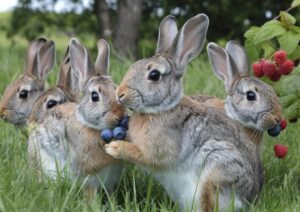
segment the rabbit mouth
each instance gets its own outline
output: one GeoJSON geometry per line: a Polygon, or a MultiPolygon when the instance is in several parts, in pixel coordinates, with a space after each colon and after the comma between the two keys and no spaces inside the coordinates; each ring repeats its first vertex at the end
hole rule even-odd
{"type": "Polygon", "coordinates": [[[25,113],[16,113],[7,109],[1,114],[1,117],[0,117],[4,122],[12,124],[18,127],[26,125],[27,120],[26,115],[25,113]]]}
{"type": "Polygon", "coordinates": [[[281,130],[281,125],[279,122],[276,126],[270,129],[268,129],[268,134],[273,137],[275,137],[279,135],[282,129],[281,130]]]}

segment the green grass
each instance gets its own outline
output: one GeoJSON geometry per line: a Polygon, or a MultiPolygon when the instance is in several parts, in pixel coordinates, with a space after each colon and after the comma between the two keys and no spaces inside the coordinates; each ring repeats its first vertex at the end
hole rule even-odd
{"type": "MultiPolygon", "coordinates": [[[[81,185],[62,178],[54,182],[46,178],[39,181],[36,173],[27,166],[26,151],[26,137],[22,131],[0,121],[0,130],[0,211],[105,211],[167,211],[178,210],[175,203],[171,201],[164,191],[151,177],[147,176],[131,165],[127,163],[127,170],[123,175],[116,193],[108,197],[104,192],[100,192],[96,200],[88,203],[84,198],[81,185]]],[[[289,124],[289,128],[276,138],[265,137],[262,152],[262,158],[265,169],[265,184],[261,195],[256,205],[250,208],[254,211],[300,211],[300,138],[300,124],[289,124]],[[276,142],[289,145],[289,153],[285,159],[279,160],[273,156],[273,146],[276,142]]],[[[186,94],[202,93],[225,97],[223,84],[213,75],[206,57],[201,56],[189,66],[184,78],[186,94]]],[[[0,52],[0,92],[2,93],[8,83],[22,71],[24,63],[26,42],[20,38],[16,38],[12,44],[1,33],[0,38],[1,47],[0,52]]],[[[120,61],[113,57],[111,63],[110,73],[118,84],[130,64],[130,61],[120,61]]],[[[67,42],[67,38],[59,38],[57,60],[62,58],[67,42]]],[[[56,65],[55,70],[50,75],[49,84],[54,86],[59,65],[56,65]]],[[[89,48],[92,48],[93,41],[89,41],[89,48]]],[[[96,57],[95,50],[92,57],[96,57]]]]}

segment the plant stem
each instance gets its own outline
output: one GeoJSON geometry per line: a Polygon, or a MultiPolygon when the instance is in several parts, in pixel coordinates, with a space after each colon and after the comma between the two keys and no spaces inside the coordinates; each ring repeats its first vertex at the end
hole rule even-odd
{"type": "MultiPolygon", "coordinates": [[[[295,8],[296,7],[290,7],[286,10],[285,11],[285,12],[289,12],[291,10],[295,8]]],[[[273,20],[276,20],[280,18],[280,13],[279,15],[273,18],[273,20]]]]}

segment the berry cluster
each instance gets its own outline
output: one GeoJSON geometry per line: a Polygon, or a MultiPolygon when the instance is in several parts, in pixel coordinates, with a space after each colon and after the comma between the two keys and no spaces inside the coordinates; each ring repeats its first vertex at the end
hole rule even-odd
{"type": "MultiPolygon", "coordinates": [[[[287,124],[287,122],[286,120],[282,120],[275,128],[268,130],[268,133],[269,135],[274,137],[279,135],[281,131],[282,131],[286,128],[287,124]]],[[[286,155],[288,151],[288,147],[284,145],[279,144],[275,144],[274,147],[275,156],[278,158],[284,158],[286,155]]]]}
{"type": "Polygon", "coordinates": [[[125,139],[127,133],[126,132],[128,129],[129,116],[126,116],[120,120],[117,126],[113,129],[105,129],[101,131],[100,135],[103,140],[107,143],[109,143],[112,139],[121,140],[125,139]]]}
{"type": "Polygon", "coordinates": [[[281,77],[283,75],[289,75],[292,71],[294,67],[294,62],[291,60],[287,59],[287,56],[285,51],[283,50],[279,50],[274,53],[273,60],[260,59],[259,61],[255,62],[252,66],[254,75],[257,77],[267,76],[270,80],[274,81],[278,81],[281,77]]]}

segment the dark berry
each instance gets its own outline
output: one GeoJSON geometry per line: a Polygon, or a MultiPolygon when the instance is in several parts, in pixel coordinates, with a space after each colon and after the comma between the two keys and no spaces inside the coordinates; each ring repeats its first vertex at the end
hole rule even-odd
{"type": "Polygon", "coordinates": [[[281,131],[281,127],[280,124],[277,124],[276,127],[272,128],[274,129],[269,129],[268,132],[269,136],[275,137],[279,135],[281,131]]]}
{"type": "Polygon", "coordinates": [[[109,129],[105,129],[101,131],[101,138],[107,143],[108,143],[112,140],[113,136],[113,131],[109,129]]]}
{"type": "Polygon", "coordinates": [[[126,129],[122,127],[117,127],[113,129],[113,137],[118,140],[122,140],[125,139],[126,135],[126,129]]]}

